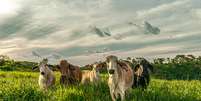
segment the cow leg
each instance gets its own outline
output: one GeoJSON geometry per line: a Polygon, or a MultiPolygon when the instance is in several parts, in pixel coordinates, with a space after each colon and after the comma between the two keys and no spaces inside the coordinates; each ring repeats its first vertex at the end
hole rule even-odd
{"type": "Polygon", "coordinates": [[[90,83],[96,83],[93,81],[95,81],[93,76],[90,75],[90,83]]]}
{"type": "Polygon", "coordinates": [[[133,90],[129,88],[129,90],[128,88],[125,92],[125,96],[128,96],[129,100],[131,97],[130,92],[133,90]]]}
{"type": "Polygon", "coordinates": [[[63,85],[67,85],[68,84],[68,80],[67,76],[61,76],[60,79],[60,84],[63,85]]]}
{"type": "Polygon", "coordinates": [[[60,78],[60,84],[63,84],[62,75],[60,78]]]}
{"type": "Polygon", "coordinates": [[[121,101],[124,101],[125,99],[125,91],[121,91],[120,95],[121,97],[121,101]]]}
{"type": "Polygon", "coordinates": [[[119,88],[120,92],[119,90],[120,93],[121,101],[124,101],[125,99],[125,89],[126,89],[123,84],[119,87],[120,89],[119,88]]]}
{"type": "Polygon", "coordinates": [[[110,94],[113,101],[116,101],[114,93],[114,90],[110,88],[110,94]]]}
{"type": "Polygon", "coordinates": [[[100,77],[93,78],[95,79],[94,83],[95,81],[96,86],[98,86],[101,80],[101,79],[98,78],[100,77]]]}
{"type": "Polygon", "coordinates": [[[145,77],[140,77],[140,82],[143,92],[145,90],[147,86],[146,82],[145,77]]]}
{"type": "Polygon", "coordinates": [[[150,80],[150,76],[148,75],[146,76],[146,80],[147,86],[149,84],[150,80]]]}
{"type": "Polygon", "coordinates": [[[132,88],[134,88],[132,89],[137,88],[138,83],[137,85],[138,82],[137,77],[135,74],[134,77],[132,88]]]}
{"type": "Polygon", "coordinates": [[[116,91],[115,93],[114,91],[114,95],[117,100],[119,96],[119,93],[116,91]]]}
{"type": "Polygon", "coordinates": [[[81,81],[82,84],[85,84],[86,83],[86,79],[84,77],[81,81]]]}
{"type": "Polygon", "coordinates": [[[54,77],[50,77],[48,81],[47,79],[47,87],[49,87],[53,85],[54,85],[55,81],[55,78],[54,77]]]}

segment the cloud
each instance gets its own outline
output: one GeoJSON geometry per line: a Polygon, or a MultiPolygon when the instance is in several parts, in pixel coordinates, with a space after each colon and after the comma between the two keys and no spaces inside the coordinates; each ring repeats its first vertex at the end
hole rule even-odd
{"type": "Polygon", "coordinates": [[[169,15],[174,14],[172,13],[176,13],[185,9],[186,8],[188,8],[190,3],[190,0],[176,0],[178,1],[174,1],[169,3],[159,5],[156,7],[154,7],[148,10],[141,10],[137,11],[138,18],[147,18],[160,17],[164,17],[162,16],[167,17],[169,15]]]}
{"type": "Polygon", "coordinates": [[[198,19],[201,19],[201,9],[192,9],[191,12],[192,12],[192,16],[198,19]]]}
{"type": "MultiPolygon", "coordinates": [[[[123,1],[119,0],[85,0],[85,2],[82,0],[51,0],[53,1],[45,0],[41,1],[37,0],[13,0],[12,2],[20,7],[13,11],[16,13],[4,15],[4,18],[0,17],[0,54],[6,54],[20,60],[38,61],[38,58],[32,55],[32,51],[36,51],[44,57],[49,57],[52,53],[56,57],[61,56],[76,64],[83,64],[99,60],[104,59],[104,55],[113,54],[117,55],[122,58],[129,56],[140,56],[153,57],[153,55],[175,54],[181,52],[185,53],[192,52],[198,52],[192,49],[198,49],[201,31],[199,27],[201,25],[198,21],[200,18],[200,10],[201,6],[195,4],[195,0],[162,0],[158,1],[154,0],[149,1],[143,0],[127,0],[123,1]],[[129,21],[142,26],[144,21],[148,21],[152,25],[161,29],[160,34],[156,35],[149,34],[145,35],[138,28],[128,25],[129,21]],[[88,26],[97,26],[106,37],[100,37],[88,26]],[[101,51],[106,47],[110,49],[107,51],[101,51]],[[104,32],[108,32],[112,36],[107,36],[104,32]],[[88,53],[85,51],[92,51],[92,53],[88,53]],[[189,47],[193,50],[188,50],[189,47]],[[120,39],[122,40],[115,40],[120,39]]],[[[58,61],[58,59],[51,59],[54,63],[58,61]]]]}
{"type": "Polygon", "coordinates": [[[29,20],[31,17],[31,13],[28,11],[19,11],[17,15],[9,18],[4,21],[5,22],[0,23],[0,38],[8,37],[9,36],[15,34],[19,31],[23,29],[29,22],[29,20]]]}

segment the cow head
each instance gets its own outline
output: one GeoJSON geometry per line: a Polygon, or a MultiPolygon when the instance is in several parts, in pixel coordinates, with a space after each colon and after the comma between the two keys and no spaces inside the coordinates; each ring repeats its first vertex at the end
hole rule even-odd
{"type": "Polygon", "coordinates": [[[149,63],[146,59],[142,59],[140,62],[140,66],[141,65],[145,68],[149,70],[147,71],[153,72],[154,70],[153,69],[153,65],[152,67],[151,63],[149,63]]]}
{"type": "Polygon", "coordinates": [[[138,77],[142,76],[143,70],[143,66],[139,64],[137,64],[134,69],[134,74],[138,77]]]}
{"type": "Polygon", "coordinates": [[[118,58],[115,56],[111,55],[111,56],[106,57],[107,71],[108,70],[109,75],[113,75],[115,72],[116,71],[117,71],[118,62],[118,58]]]}
{"type": "Polygon", "coordinates": [[[70,75],[70,71],[73,71],[75,69],[71,67],[67,60],[61,60],[59,64],[60,65],[55,66],[58,68],[62,75],[68,75],[69,76],[70,75]]]}
{"type": "Polygon", "coordinates": [[[91,69],[97,73],[99,73],[100,67],[100,65],[98,63],[94,63],[93,65],[93,69],[91,69]]]}
{"type": "Polygon", "coordinates": [[[68,65],[69,65],[67,60],[61,60],[59,66],[62,67],[68,67],[68,65]]]}
{"type": "Polygon", "coordinates": [[[48,64],[48,59],[43,59],[39,64],[38,68],[39,67],[40,74],[45,76],[45,75],[49,74],[47,73],[49,68],[48,67],[47,62],[48,64]]]}

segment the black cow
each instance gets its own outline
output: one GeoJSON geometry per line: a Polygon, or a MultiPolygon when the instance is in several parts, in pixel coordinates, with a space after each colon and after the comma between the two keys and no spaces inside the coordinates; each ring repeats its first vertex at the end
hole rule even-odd
{"type": "Polygon", "coordinates": [[[132,88],[136,88],[141,87],[144,89],[146,89],[149,84],[150,80],[150,72],[153,72],[153,66],[145,59],[140,59],[140,60],[136,65],[135,63],[135,67],[133,69],[134,75],[134,79],[132,88]]]}

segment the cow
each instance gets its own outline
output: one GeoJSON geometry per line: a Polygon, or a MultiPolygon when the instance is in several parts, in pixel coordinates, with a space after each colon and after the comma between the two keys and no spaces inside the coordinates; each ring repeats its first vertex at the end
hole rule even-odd
{"type": "Polygon", "coordinates": [[[56,66],[59,70],[61,74],[60,80],[60,84],[65,85],[77,84],[81,81],[82,75],[81,71],[79,66],[75,66],[71,64],[66,60],[61,60],[59,64],[59,65],[56,66]]]}
{"type": "Polygon", "coordinates": [[[127,62],[119,61],[117,57],[112,55],[106,57],[106,61],[108,73],[109,74],[108,85],[110,89],[110,94],[113,101],[116,101],[119,95],[120,95],[121,99],[121,101],[124,101],[125,99],[126,92],[128,92],[128,90],[132,87],[133,81],[133,71],[131,67],[127,62]]]}
{"type": "Polygon", "coordinates": [[[93,69],[91,70],[83,70],[82,73],[82,78],[81,82],[82,84],[86,84],[90,82],[95,84],[96,86],[100,80],[101,80],[99,70],[99,66],[98,68],[99,64],[98,63],[94,63],[93,65],[93,69]]]}
{"type": "Polygon", "coordinates": [[[34,67],[33,69],[34,69],[38,67],[40,72],[40,74],[38,82],[41,89],[47,90],[47,89],[55,84],[55,80],[56,80],[55,76],[53,72],[49,67],[47,63],[48,63],[48,59],[43,59],[42,62],[39,63],[39,66],[34,67]]]}
{"type": "Polygon", "coordinates": [[[136,88],[141,87],[144,89],[146,89],[149,84],[150,80],[150,73],[153,72],[153,67],[146,59],[142,58],[143,59],[140,59],[133,69],[134,75],[134,79],[132,88],[136,88]]]}

